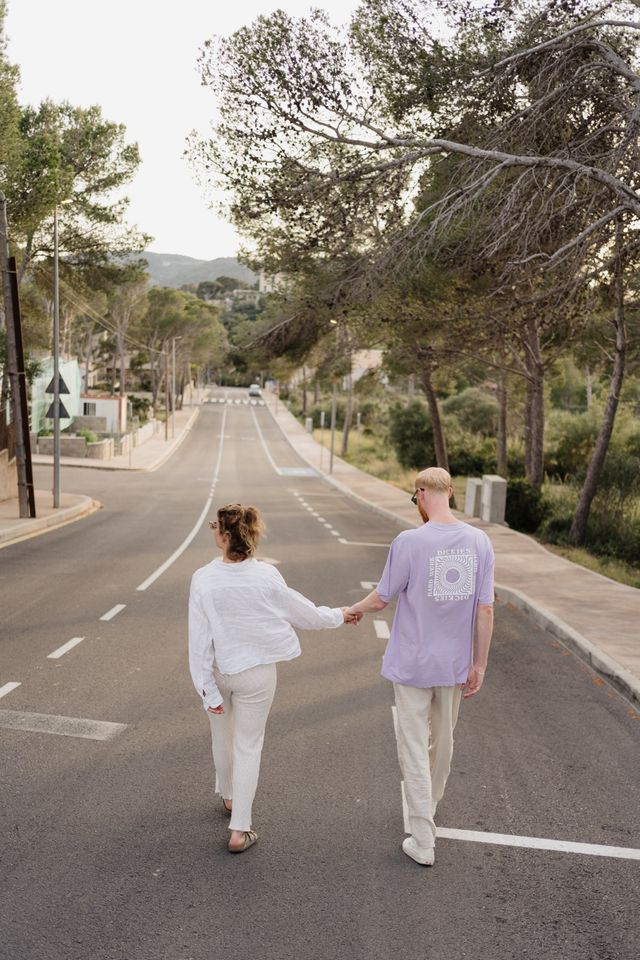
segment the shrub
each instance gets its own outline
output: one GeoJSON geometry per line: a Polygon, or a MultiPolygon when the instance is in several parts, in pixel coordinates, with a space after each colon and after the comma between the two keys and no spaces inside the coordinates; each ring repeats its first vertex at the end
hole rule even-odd
{"type": "Polygon", "coordinates": [[[458,394],[449,397],[441,403],[442,414],[455,418],[459,424],[467,431],[484,436],[495,436],[497,427],[498,405],[496,398],[482,389],[475,387],[469,387],[458,394]]]}
{"type": "MultiPolygon", "coordinates": [[[[313,418],[313,427],[319,429],[321,425],[321,411],[325,412],[325,429],[330,428],[331,420],[331,401],[312,406],[308,406],[306,415],[313,418]]],[[[336,403],[336,428],[341,429],[343,428],[346,410],[346,403],[339,398],[336,403]]]]}
{"type": "Polygon", "coordinates": [[[549,419],[549,442],[545,467],[549,474],[564,480],[568,478],[583,479],[596,442],[599,426],[599,417],[594,410],[581,414],[573,414],[557,411],[549,419]]]}
{"type": "Polygon", "coordinates": [[[599,489],[608,491],[617,494],[622,500],[635,495],[640,495],[640,456],[614,449],[610,449],[607,455],[598,484],[599,489]]]}
{"type": "Polygon", "coordinates": [[[390,408],[389,425],[389,440],[401,465],[407,469],[421,469],[435,461],[433,438],[433,431],[429,413],[425,405],[420,400],[415,400],[406,405],[396,404],[390,408]]]}
{"type": "Polygon", "coordinates": [[[462,476],[475,475],[480,475],[484,473],[496,473],[496,448],[495,441],[489,438],[476,435],[460,429],[450,429],[447,423],[445,431],[451,473],[462,476]]]}
{"type": "Polygon", "coordinates": [[[83,429],[79,431],[78,436],[83,437],[87,443],[95,443],[100,439],[98,435],[94,432],[88,429],[83,429]]]}
{"type": "Polygon", "coordinates": [[[506,511],[505,518],[508,524],[515,529],[529,533],[536,531],[545,517],[546,509],[541,491],[522,478],[517,478],[509,481],[507,491],[506,511]]]}
{"type": "Polygon", "coordinates": [[[568,536],[577,504],[578,488],[567,484],[555,484],[546,488],[544,497],[545,511],[545,516],[538,530],[540,537],[552,543],[564,544],[568,542],[568,536]]]}

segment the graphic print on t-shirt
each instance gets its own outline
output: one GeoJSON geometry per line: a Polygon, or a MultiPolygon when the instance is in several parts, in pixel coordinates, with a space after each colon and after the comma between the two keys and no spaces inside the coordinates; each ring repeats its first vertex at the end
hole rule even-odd
{"type": "Polygon", "coordinates": [[[460,549],[440,549],[430,558],[429,563],[428,596],[439,602],[450,600],[458,601],[471,599],[474,595],[476,574],[478,563],[477,553],[467,548],[460,549]]]}

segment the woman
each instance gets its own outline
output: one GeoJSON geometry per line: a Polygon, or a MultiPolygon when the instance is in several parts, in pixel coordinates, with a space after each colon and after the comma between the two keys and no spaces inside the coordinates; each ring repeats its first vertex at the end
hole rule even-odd
{"type": "Polygon", "coordinates": [[[355,619],[346,615],[345,608],[316,607],[311,601],[288,587],[274,566],[254,559],[258,540],[265,527],[256,507],[233,504],[218,509],[216,521],[209,521],[222,556],[196,571],[192,577],[189,607],[189,652],[191,676],[209,717],[216,778],[216,791],[221,795],[224,813],[231,817],[228,850],[233,853],[243,852],[256,842],[257,834],[252,828],[252,805],[257,786],[266,722],[276,689],[276,662],[298,657],[302,651],[293,626],[309,629],[334,628],[355,619]]]}

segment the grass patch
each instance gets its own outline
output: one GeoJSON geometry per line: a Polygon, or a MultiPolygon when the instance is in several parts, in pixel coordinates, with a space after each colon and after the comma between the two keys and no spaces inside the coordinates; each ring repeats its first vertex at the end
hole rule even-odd
{"type": "Polygon", "coordinates": [[[578,547],[560,546],[541,541],[548,550],[564,557],[572,562],[623,584],[640,589],[640,570],[624,561],[613,558],[595,556],[583,548],[578,547]]]}

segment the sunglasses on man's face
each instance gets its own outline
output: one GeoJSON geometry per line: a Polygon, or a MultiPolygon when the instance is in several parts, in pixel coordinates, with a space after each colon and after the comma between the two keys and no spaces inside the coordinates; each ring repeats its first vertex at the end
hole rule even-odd
{"type": "Polygon", "coordinates": [[[426,488],[418,488],[414,493],[412,497],[411,496],[411,501],[415,506],[417,503],[417,498],[418,490],[423,490],[426,488]]]}

